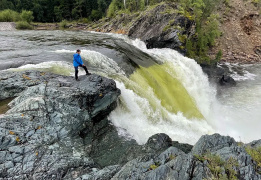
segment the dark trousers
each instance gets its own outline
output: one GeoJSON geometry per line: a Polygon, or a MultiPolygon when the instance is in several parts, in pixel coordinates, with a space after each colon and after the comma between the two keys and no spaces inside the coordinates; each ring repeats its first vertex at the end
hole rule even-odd
{"type": "Polygon", "coordinates": [[[75,78],[77,81],[78,77],[78,68],[79,66],[83,68],[85,71],[87,75],[89,73],[86,66],[79,65],[78,67],[75,67],[75,78]]]}

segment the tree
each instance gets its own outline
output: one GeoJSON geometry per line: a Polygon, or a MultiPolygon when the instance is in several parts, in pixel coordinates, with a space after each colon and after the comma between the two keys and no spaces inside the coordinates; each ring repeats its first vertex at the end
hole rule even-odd
{"type": "Polygon", "coordinates": [[[13,3],[7,0],[0,0],[0,10],[2,10],[9,9],[14,10],[15,8],[13,3]]]}
{"type": "Polygon", "coordinates": [[[32,22],[33,18],[34,20],[33,13],[32,11],[23,10],[21,14],[21,16],[22,20],[28,22],[28,23],[32,22]]]}

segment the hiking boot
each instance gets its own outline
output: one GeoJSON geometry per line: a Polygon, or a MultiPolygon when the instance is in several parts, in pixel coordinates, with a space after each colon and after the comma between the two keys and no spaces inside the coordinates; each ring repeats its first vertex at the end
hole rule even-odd
{"type": "Polygon", "coordinates": [[[76,81],[81,81],[78,79],[76,79],[76,81]]]}
{"type": "Polygon", "coordinates": [[[86,75],[89,76],[87,75],[91,75],[91,73],[87,73],[86,75]]]}

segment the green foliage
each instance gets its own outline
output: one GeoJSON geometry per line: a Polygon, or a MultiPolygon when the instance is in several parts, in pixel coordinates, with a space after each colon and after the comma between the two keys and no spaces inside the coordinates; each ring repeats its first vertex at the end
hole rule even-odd
{"type": "Polygon", "coordinates": [[[223,160],[217,155],[209,153],[206,153],[206,154],[202,156],[198,155],[194,155],[194,157],[198,160],[202,162],[205,162],[206,160],[207,165],[214,177],[211,179],[217,179],[232,180],[236,180],[237,178],[237,173],[234,169],[239,166],[238,162],[233,158],[231,157],[226,161],[223,160]]]}
{"type": "Polygon", "coordinates": [[[60,22],[59,25],[62,29],[64,29],[68,28],[68,21],[66,20],[64,20],[60,22]]]}
{"type": "Polygon", "coordinates": [[[18,21],[16,24],[16,29],[23,30],[30,30],[34,28],[26,21],[18,21]]]}
{"type": "Polygon", "coordinates": [[[89,23],[91,21],[87,18],[82,18],[78,20],[78,22],[83,23],[89,23]]]}
{"type": "Polygon", "coordinates": [[[123,8],[124,5],[123,5],[122,1],[118,0],[112,0],[111,4],[110,4],[107,12],[107,16],[109,17],[113,17],[115,16],[117,11],[123,8]]]}
{"type": "Polygon", "coordinates": [[[172,160],[176,158],[176,156],[171,154],[169,157],[169,160],[172,160]]]}
{"type": "Polygon", "coordinates": [[[101,19],[102,17],[102,12],[98,10],[92,10],[90,18],[92,21],[101,19]]]}
{"type": "Polygon", "coordinates": [[[187,38],[187,35],[185,33],[184,35],[178,34],[178,39],[179,37],[180,42],[185,43],[187,38]]]}
{"type": "Polygon", "coordinates": [[[150,170],[153,170],[157,168],[161,165],[159,162],[156,162],[150,166],[150,170]]]}
{"type": "MultiPolygon", "coordinates": [[[[72,20],[76,20],[80,18],[86,18],[90,19],[93,10],[99,11],[99,17],[105,16],[108,8],[112,0],[0,0],[0,11],[2,10],[9,9],[13,10],[17,12],[21,12],[24,10],[33,12],[34,21],[39,22],[59,22],[65,19],[70,21],[72,20]]],[[[97,17],[97,12],[95,15],[95,20],[97,17]]],[[[28,19],[25,20],[28,21],[28,19]]]]}
{"type": "Polygon", "coordinates": [[[32,11],[23,10],[21,14],[21,16],[22,20],[28,22],[28,23],[32,22],[33,18],[34,20],[33,13],[32,11]]]}
{"type": "Polygon", "coordinates": [[[0,22],[15,22],[20,20],[20,16],[19,13],[16,12],[12,10],[8,9],[1,11],[0,12],[0,22]]]}
{"type": "Polygon", "coordinates": [[[261,147],[256,148],[246,147],[246,151],[252,158],[257,164],[256,170],[260,175],[261,173],[261,147]]]}
{"type": "Polygon", "coordinates": [[[154,164],[150,166],[150,169],[154,170],[154,169],[158,168],[158,166],[154,164]]]}
{"type": "Polygon", "coordinates": [[[209,63],[207,64],[214,63],[210,59],[207,54],[210,47],[215,46],[215,40],[220,37],[221,33],[219,29],[219,17],[217,14],[213,14],[215,8],[218,4],[222,3],[222,0],[179,0],[180,4],[178,12],[189,19],[196,23],[196,31],[195,35],[187,38],[183,37],[180,37],[181,42],[184,42],[187,50],[187,56],[193,58],[197,60],[201,63],[209,63]]]}
{"type": "Polygon", "coordinates": [[[218,50],[220,51],[216,54],[216,57],[214,63],[216,63],[220,61],[223,55],[222,50],[218,50]]]}

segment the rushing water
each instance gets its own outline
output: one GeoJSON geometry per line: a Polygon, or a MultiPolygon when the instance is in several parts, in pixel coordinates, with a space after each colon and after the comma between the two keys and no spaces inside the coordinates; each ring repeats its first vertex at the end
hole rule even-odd
{"type": "Polygon", "coordinates": [[[73,75],[72,56],[76,49],[81,49],[84,62],[92,73],[96,73],[111,78],[115,80],[122,93],[117,107],[109,116],[112,123],[118,127],[119,133],[127,138],[135,138],[140,144],[145,143],[148,137],[156,133],[166,133],[174,140],[194,144],[201,135],[218,132],[225,135],[230,135],[241,141],[248,142],[252,140],[261,138],[261,120],[261,105],[260,101],[261,95],[261,65],[225,65],[230,68],[232,76],[238,81],[238,86],[230,88],[222,88],[217,95],[215,85],[211,85],[199,65],[193,60],[185,57],[172,49],[147,49],[144,43],[138,40],[131,40],[124,36],[120,35],[65,31],[15,31],[13,32],[0,32],[0,70],[9,70],[16,71],[28,69],[37,69],[65,75],[73,75]]]}

